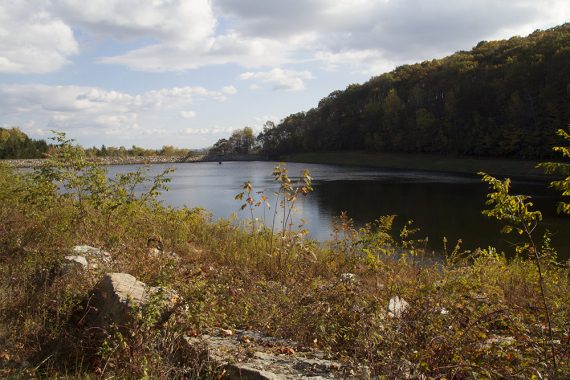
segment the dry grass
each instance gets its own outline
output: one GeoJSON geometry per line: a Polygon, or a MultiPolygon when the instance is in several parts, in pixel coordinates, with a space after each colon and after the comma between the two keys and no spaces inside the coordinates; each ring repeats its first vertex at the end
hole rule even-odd
{"type": "Polygon", "coordinates": [[[375,375],[391,378],[527,378],[534,377],[567,378],[570,374],[570,287],[568,267],[545,259],[545,286],[554,326],[557,368],[544,356],[545,334],[535,265],[522,257],[510,260],[490,250],[466,254],[456,250],[450,260],[424,265],[421,243],[389,233],[389,222],[379,229],[356,230],[347,218],[339,220],[337,239],[325,245],[299,238],[295,231],[282,237],[263,230],[252,235],[250,226],[221,221],[214,222],[202,210],[172,209],[150,202],[131,201],[114,208],[96,206],[88,198],[80,204],[71,197],[53,194],[41,202],[29,202],[29,194],[37,194],[39,185],[18,179],[12,171],[0,170],[0,334],[4,367],[0,375],[62,378],[200,378],[216,376],[214,369],[188,352],[179,339],[184,334],[194,334],[211,327],[258,329],[272,335],[293,339],[307,346],[322,349],[343,361],[367,364],[375,375]],[[106,270],[129,273],[150,285],[162,285],[176,290],[187,303],[159,330],[153,328],[153,320],[144,317],[134,322],[127,335],[108,330],[94,337],[76,326],[74,318],[87,292],[106,270]],[[75,244],[87,244],[108,250],[114,257],[113,265],[94,274],[72,275],[61,270],[64,257],[75,244]],[[180,259],[158,258],[148,254],[147,243],[151,237],[161,240],[165,252],[175,252],[180,259]],[[406,300],[410,306],[399,315],[389,314],[388,303],[396,295],[406,300]],[[343,279],[343,273],[354,273],[354,281],[343,279]]]}

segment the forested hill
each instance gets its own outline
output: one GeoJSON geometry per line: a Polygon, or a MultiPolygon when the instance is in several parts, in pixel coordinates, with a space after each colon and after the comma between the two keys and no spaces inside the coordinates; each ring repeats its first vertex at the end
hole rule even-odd
{"type": "Polygon", "coordinates": [[[372,78],[367,83],[350,85],[343,91],[336,91],[321,100],[316,108],[289,116],[276,126],[268,125],[258,137],[265,153],[274,156],[295,152],[344,150],[362,150],[393,152],[428,152],[458,155],[542,158],[550,155],[552,146],[556,144],[555,130],[570,123],[570,22],[545,31],[537,31],[525,38],[513,37],[508,40],[479,42],[471,51],[460,51],[448,57],[400,67],[391,72],[372,78]]]}

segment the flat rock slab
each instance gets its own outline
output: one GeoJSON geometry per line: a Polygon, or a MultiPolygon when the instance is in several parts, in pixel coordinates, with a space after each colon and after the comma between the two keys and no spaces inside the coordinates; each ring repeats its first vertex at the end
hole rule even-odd
{"type": "Polygon", "coordinates": [[[326,359],[324,353],[307,350],[298,352],[292,347],[299,347],[293,341],[268,337],[256,331],[239,330],[232,336],[223,336],[225,330],[218,330],[221,332],[194,338],[186,337],[186,341],[197,351],[202,350],[209,360],[222,368],[222,378],[229,379],[268,380],[295,379],[364,379],[369,378],[366,368],[362,368],[357,374],[338,362],[326,359]]]}

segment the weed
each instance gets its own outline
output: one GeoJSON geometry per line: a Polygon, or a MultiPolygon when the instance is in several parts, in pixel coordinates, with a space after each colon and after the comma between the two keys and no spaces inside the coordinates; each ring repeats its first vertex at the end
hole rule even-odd
{"type": "Polygon", "coordinates": [[[282,165],[272,173],[280,185],[274,199],[254,190],[253,185],[244,185],[240,198],[250,212],[250,224],[238,224],[234,219],[213,221],[205,210],[167,207],[158,202],[157,194],[166,188],[168,172],[152,179],[143,171],[108,179],[62,136],[61,152],[54,155],[56,166],[25,175],[0,166],[0,341],[3,378],[23,372],[22,364],[28,362],[26,376],[56,378],[132,378],[217,378],[216,368],[184,343],[184,335],[197,336],[213,327],[257,329],[271,335],[293,339],[308,349],[320,349],[344,362],[368,365],[373,376],[391,378],[567,378],[570,374],[570,278],[568,265],[557,264],[548,237],[536,243],[533,227],[539,218],[526,199],[509,194],[508,182],[487,178],[492,187],[489,214],[533,239],[519,248],[520,254],[513,258],[490,247],[469,252],[462,251],[460,242],[449,246],[446,260],[434,260],[413,224],[394,231],[395,216],[385,216],[359,229],[345,213],[337,220],[332,241],[323,244],[307,238],[291,219],[299,197],[312,191],[309,173],[302,174],[299,181],[291,179],[282,165]],[[134,313],[135,318],[124,327],[85,331],[75,316],[102,272],[127,272],[149,285],[175,289],[186,304],[162,322],[157,299],[134,313]],[[110,251],[113,262],[92,272],[66,272],[61,270],[70,246],[87,243],[110,251]],[[158,254],[149,254],[148,243],[151,238],[161,241],[158,254]],[[263,207],[269,220],[256,221],[255,214],[263,207]],[[392,310],[396,299],[403,306],[397,313],[392,310]],[[139,192],[143,183],[147,191],[139,192]]]}

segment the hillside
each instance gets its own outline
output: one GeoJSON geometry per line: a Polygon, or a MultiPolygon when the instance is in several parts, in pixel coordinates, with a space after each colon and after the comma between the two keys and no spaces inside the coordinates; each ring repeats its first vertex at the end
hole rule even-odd
{"type": "Polygon", "coordinates": [[[346,89],[333,92],[319,102],[317,107],[288,116],[276,126],[268,125],[258,137],[265,155],[276,156],[289,153],[348,150],[363,150],[385,152],[441,153],[450,155],[531,158],[543,158],[552,155],[552,146],[556,144],[555,131],[570,123],[570,23],[543,31],[536,31],[527,37],[515,37],[499,41],[482,41],[469,51],[460,51],[448,57],[399,67],[392,71],[372,78],[366,83],[349,85],[346,89]]]}

